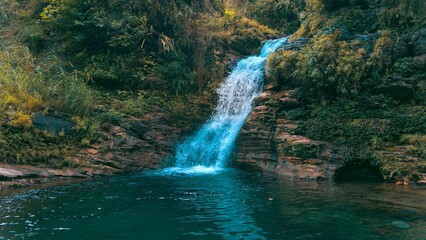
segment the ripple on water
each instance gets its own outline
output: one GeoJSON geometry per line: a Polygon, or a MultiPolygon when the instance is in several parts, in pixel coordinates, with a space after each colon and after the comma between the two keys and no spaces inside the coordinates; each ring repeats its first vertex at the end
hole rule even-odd
{"type": "Polygon", "coordinates": [[[163,175],[205,175],[207,174],[214,175],[222,173],[224,169],[219,167],[213,166],[208,167],[204,166],[193,166],[195,167],[182,168],[178,167],[174,167],[168,168],[158,171],[154,171],[154,175],[162,176],[163,175]]]}

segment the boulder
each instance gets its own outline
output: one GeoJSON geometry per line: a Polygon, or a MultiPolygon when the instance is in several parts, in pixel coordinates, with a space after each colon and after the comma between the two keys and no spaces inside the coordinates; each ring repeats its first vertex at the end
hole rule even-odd
{"type": "Polygon", "coordinates": [[[261,94],[259,102],[267,102],[270,100],[278,100],[278,104],[274,104],[270,106],[263,105],[255,107],[253,111],[248,118],[240,133],[236,142],[236,148],[235,161],[239,164],[255,166],[264,170],[288,177],[292,178],[309,179],[332,179],[335,169],[340,168],[340,157],[328,143],[312,140],[304,136],[294,134],[298,127],[299,122],[286,119],[276,114],[285,106],[292,108],[299,104],[296,98],[292,98],[294,90],[286,90],[274,93],[269,91],[261,94]]]}
{"type": "Polygon", "coordinates": [[[426,71],[426,54],[422,54],[424,55],[417,56],[414,58],[413,63],[413,67],[418,70],[426,71]]]}
{"type": "Polygon", "coordinates": [[[394,226],[395,228],[402,229],[408,229],[412,227],[407,223],[403,221],[397,220],[399,221],[394,221],[391,223],[393,227],[394,226]]]}
{"type": "Polygon", "coordinates": [[[280,50],[284,51],[287,50],[299,50],[303,47],[309,42],[310,38],[299,38],[295,40],[286,44],[277,49],[280,50]]]}
{"type": "Polygon", "coordinates": [[[426,54],[426,28],[423,28],[423,29],[414,34],[413,37],[412,42],[414,54],[415,56],[419,56],[425,54],[426,54]]]}
{"type": "Polygon", "coordinates": [[[411,56],[410,55],[410,38],[408,35],[404,35],[400,37],[394,46],[393,51],[393,61],[395,61],[402,58],[411,56]]]}
{"type": "Polygon", "coordinates": [[[57,133],[64,132],[66,136],[67,135],[73,135],[74,133],[74,123],[71,122],[67,120],[67,116],[64,114],[59,114],[54,116],[52,115],[44,115],[43,113],[37,112],[36,114],[35,112],[35,117],[33,123],[33,127],[37,129],[50,131],[53,132],[57,133]]]}

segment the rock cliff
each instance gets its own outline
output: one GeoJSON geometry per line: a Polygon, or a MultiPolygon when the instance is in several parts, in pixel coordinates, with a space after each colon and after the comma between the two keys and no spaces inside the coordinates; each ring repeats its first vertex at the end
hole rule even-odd
{"type": "MultiPolygon", "coordinates": [[[[352,154],[360,149],[354,145],[358,144],[350,141],[329,141],[334,137],[311,133],[315,130],[305,129],[308,121],[317,121],[310,112],[318,106],[327,106],[331,101],[318,99],[316,103],[306,101],[307,96],[301,96],[298,90],[298,84],[283,78],[272,78],[268,76],[268,65],[266,70],[267,76],[264,92],[256,99],[253,111],[246,121],[236,143],[236,150],[235,159],[236,163],[253,165],[274,173],[292,178],[309,179],[357,178],[362,180],[371,179],[401,180],[405,182],[409,180],[425,180],[423,156],[408,150],[416,148],[402,139],[404,135],[393,137],[397,140],[376,144],[374,136],[371,144],[365,144],[370,155],[352,154]],[[352,155],[357,155],[357,160],[353,162],[352,155]]],[[[347,138],[351,133],[350,127],[364,124],[364,128],[353,134],[358,134],[367,141],[370,134],[374,135],[370,129],[377,129],[377,136],[384,135],[389,131],[395,131],[394,126],[398,126],[400,120],[384,114],[373,117],[366,112],[380,112],[380,102],[374,100],[379,98],[388,99],[394,102],[395,109],[400,109],[404,103],[409,108],[416,106],[420,109],[424,109],[420,97],[424,88],[424,80],[414,77],[401,76],[398,71],[391,71],[387,79],[374,83],[368,94],[348,101],[357,106],[352,111],[359,111],[360,117],[347,117],[347,123],[337,122],[331,122],[329,127],[337,129],[336,138],[347,138]]],[[[383,50],[384,63],[388,62],[390,68],[397,69],[401,61],[407,61],[406,68],[424,71],[425,28],[411,35],[402,35],[383,50]]],[[[366,52],[372,52],[379,35],[375,34],[349,36],[350,41],[359,43],[366,52]]],[[[298,39],[284,47],[281,51],[300,51],[309,41],[304,38],[298,39]]],[[[414,136],[421,136],[423,130],[420,126],[414,136]]],[[[407,129],[398,132],[403,134],[413,130],[407,129]]],[[[416,151],[421,152],[422,144],[416,151]]],[[[342,112],[336,114],[349,114],[342,112]]]]}

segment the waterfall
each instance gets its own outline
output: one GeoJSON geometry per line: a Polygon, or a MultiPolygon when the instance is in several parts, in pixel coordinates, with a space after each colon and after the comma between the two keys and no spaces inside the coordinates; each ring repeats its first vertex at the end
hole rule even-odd
{"type": "Polygon", "coordinates": [[[200,129],[196,134],[188,139],[177,147],[175,167],[167,169],[165,171],[187,173],[205,173],[214,172],[223,169],[230,155],[239,132],[252,109],[252,102],[262,91],[264,72],[264,67],[267,57],[278,48],[287,42],[288,37],[267,41],[263,46],[259,56],[253,56],[240,60],[235,68],[217,91],[219,98],[214,114],[200,129]]]}

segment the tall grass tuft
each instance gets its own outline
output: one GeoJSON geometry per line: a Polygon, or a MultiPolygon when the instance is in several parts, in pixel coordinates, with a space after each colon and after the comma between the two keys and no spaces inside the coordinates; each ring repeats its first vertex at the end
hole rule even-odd
{"type": "MultiPolygon", "coordinates": [[[[40,67],[35,66],[33,58],[27,47],[22,46],[18,43],[13,43],[4,38],[0,37],[3,43],[0,46],[0,121],[7,119],[15,125],[20,126],[16,119],[24,119],[21,114],[26,114],[30,116],[32,112],[38,111],[44,108],[52,108],[56,110],[76,115],[88,115],[91,111],[94,102],[94,98],[92,92],[81,78],[75,73],[68,73],[61,69],[55,71],[51,70],[45,70],[40,67]]],[[[23,126],[28,126],[28,117],[25,123],[23,126]]]]}

